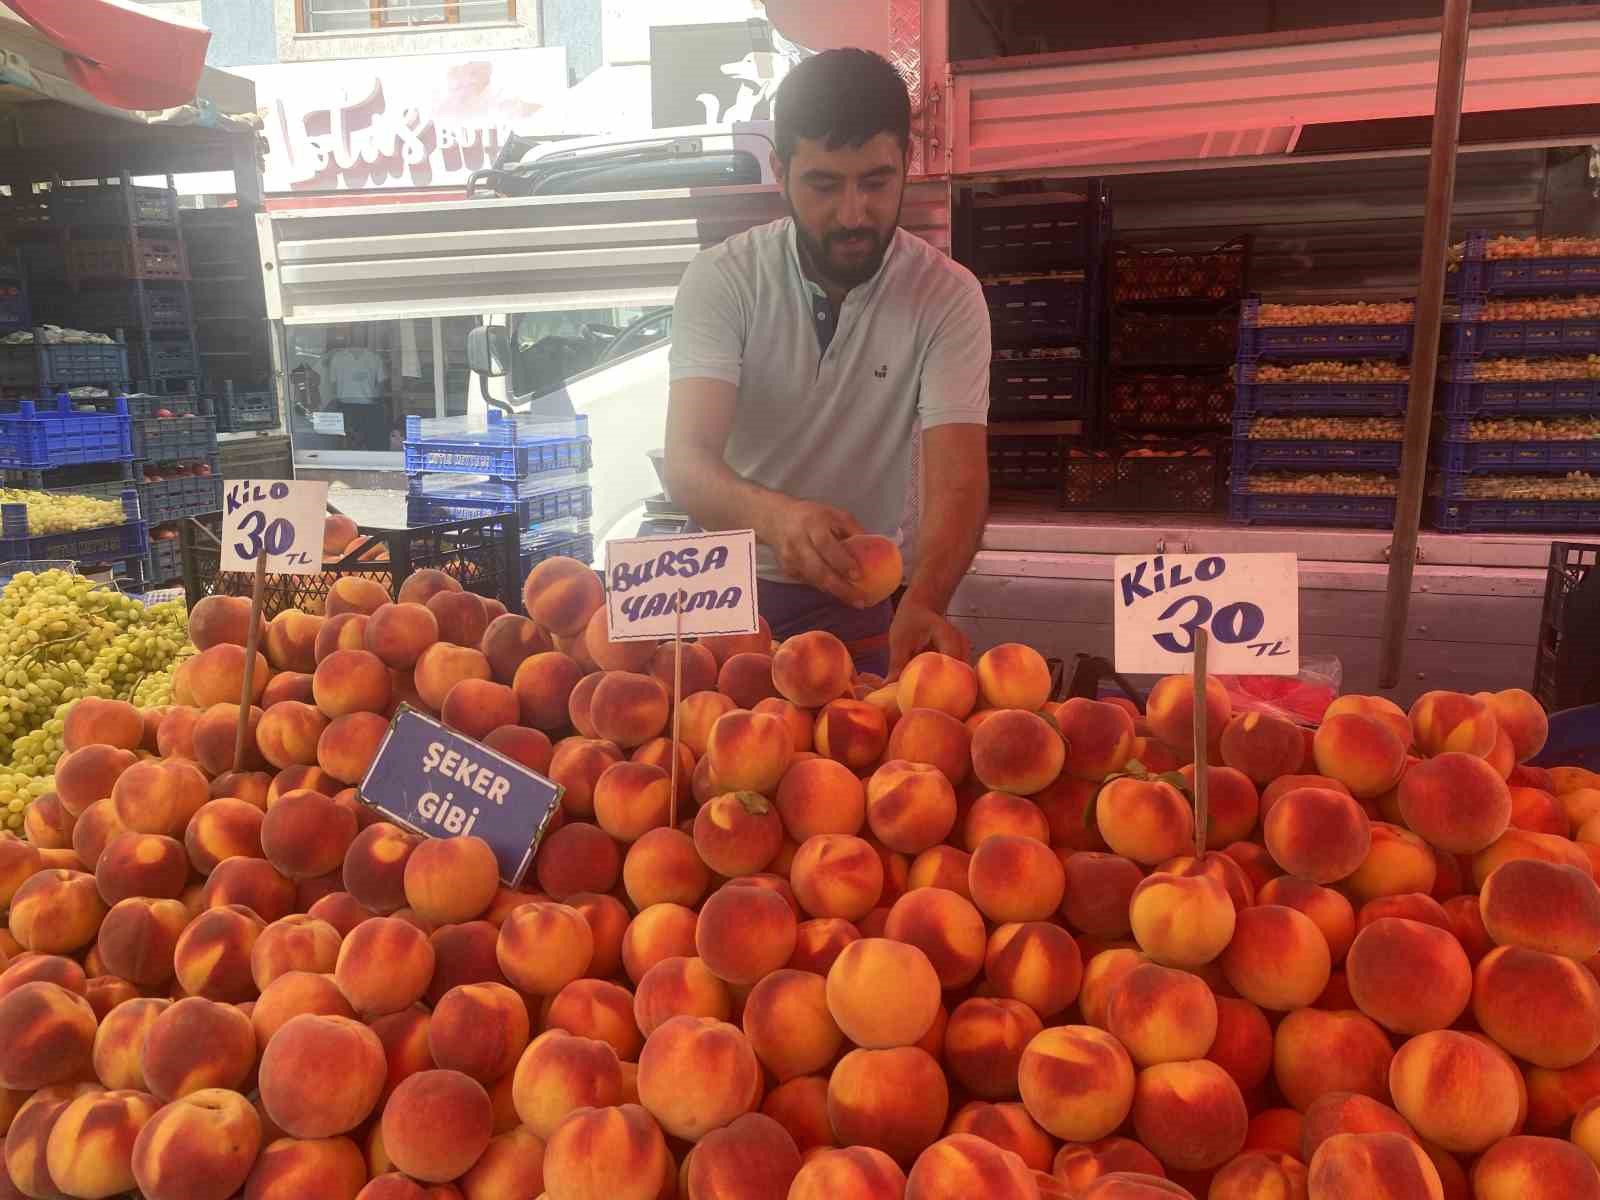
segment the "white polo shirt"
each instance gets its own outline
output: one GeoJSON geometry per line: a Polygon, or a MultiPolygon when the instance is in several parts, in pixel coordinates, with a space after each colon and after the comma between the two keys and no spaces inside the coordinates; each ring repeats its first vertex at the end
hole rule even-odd
{"type": "MultiPolygon", "coordinates": [[[[824,353],[816,327],[829,319],[824,292],[801,271],[792,220],[787,218],[740,234],[700,254],[688,267],[677,295],[672,328],[671,380],[709,378],[738,386],[738,404],[724,459],[732,470],[762,487],[847,509],[869,531],[899,539],[918,427],[987,423],[991,344],[989,315],[981,287],[971,273],[916,236],[899,228],[876,276],[850,291],[838,313],[837,328],[824,353]]],[[[761,546],[758,570],[764,578],[785,579],[769,549],[761,546]]]]}

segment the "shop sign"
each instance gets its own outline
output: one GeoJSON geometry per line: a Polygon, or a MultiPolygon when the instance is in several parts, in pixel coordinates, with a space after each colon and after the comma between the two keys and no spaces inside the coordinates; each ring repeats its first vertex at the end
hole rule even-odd
{"type": "Polygon", "coordinates": [[[400,707],[360,788],[361,800],[404,827],[426,837],[475,836],[488,843],[496,855],[503,884],[512,888],[520,885],[556,812],[564,789],[546,778],[406,706],[400,707]]]}
{"type": "Polygon", "coordinates": [[[265,555],[267,573],[310,575],[321,570],[328,487],[326,482],[242,479],[224,483],[224,510],[221,565],[222,571],[255,571],[258,559],[265,555]]]}
{"type": "Polygon", "coordinates": [[[1116,556],[1113,575],[1115,665],[1119,671],[1134,674],[1172,674],[1191,670],[1197,630],[1209,634],[1208,669],[1213,672],[1258,675],[1296,675],[1300,664],[1298,608],[1299,580],[1297,555],[1287,554],[1241,554],[1116,556]]]}
{"type": "Polygon", "coordinates": [[[660,640],[681,636],[714,636],[755,633],[759,626],[755,564],[755,537],[751,529],[690,535],[616,539],[606,543],[606,578],[609,628],[611,641],[660,640]]]}

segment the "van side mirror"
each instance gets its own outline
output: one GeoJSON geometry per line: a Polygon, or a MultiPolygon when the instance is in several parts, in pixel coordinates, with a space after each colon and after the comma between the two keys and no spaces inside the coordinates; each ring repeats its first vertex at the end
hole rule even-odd
{"type": "Polygon", "coordinates": [[[468,333],[466,350],[468,366],[474,372],[485,378],[499,378],[508,375],[511,356],[509,331],[505,325],[489,324],[471,329],[468,333]]]}

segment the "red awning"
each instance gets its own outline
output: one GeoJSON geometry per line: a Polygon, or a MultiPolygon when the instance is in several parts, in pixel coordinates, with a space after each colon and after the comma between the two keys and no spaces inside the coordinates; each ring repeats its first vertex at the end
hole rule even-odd
{"type": "Polygon", "coordinates": [[[158,110],[178,107],[194,101],[211,32],[188,21],[164,15],[125,0],[0,0],[64,52],[73,82],[104,104],[132,110],[158,110]]]}

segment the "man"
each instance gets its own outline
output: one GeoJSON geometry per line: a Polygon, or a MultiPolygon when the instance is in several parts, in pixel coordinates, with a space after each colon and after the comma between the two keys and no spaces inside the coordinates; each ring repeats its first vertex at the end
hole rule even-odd
{"type": "Polygon", "coordinates": [[[687,270],[675,304],[665,472],[671,496],[705,529],[754,528],[760,546],[761,610],[779,638],[812,628],[829,629],[850,645],[859,670],[895,675],[914,654],[928,647],[965,658],[969,642],[944,615],[977,547],[988,504],[986,437],[990,343],[988,309],[972,274],[899,226],[910,129],[909,97],[899,76],[883,58],[861,50],[836,50],[807,59],[788,75],[777,96],[775,166],[791,215],[702,253],[687,270]],[[863,606],[857,564],[842,540],[862,531],[899,536],[919,428],[922,482],[916,561],[899,605],[863,606]]]}
{"type": "Polygon", "coordinates": [[[350,327],[340,327],[340,345],[329,357],[328,368],[335,405],[344,417],[345,435],[352,449],[367,451],[386,451],[390,449],[390,420],[384,388],[387,380],[387,368],[381,356],[367,346],[355,346],[350,327]]]}

